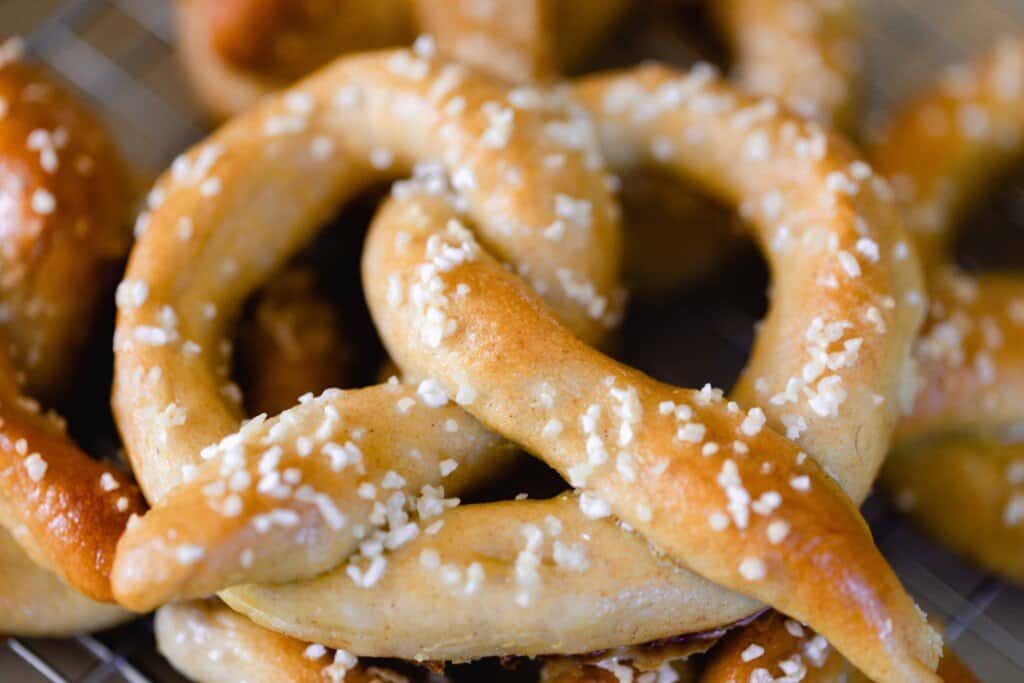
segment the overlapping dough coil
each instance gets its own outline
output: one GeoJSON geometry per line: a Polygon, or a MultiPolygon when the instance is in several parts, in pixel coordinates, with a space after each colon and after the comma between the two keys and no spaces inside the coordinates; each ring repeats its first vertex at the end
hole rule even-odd
{"type": "Polygon", "coordinates": [[[758,610],[757,597],[809,622],[877,680],[932,680],[937,651],[931,634],[874,546],[851,501],[863,498],[888,446],[909,346],[922,312],[913,256],[901,256],[902,231],[885,185],[845,144],[818,127],[724,85],[704,67],[686,75],[655,68],[593,78],[567,94],[503,87],[422,52],[389,52],[346,59],[234,121],[177,162],[161,183],[125,280],[139,294],[119,312],[115,409],[137,475],[155,507],[120,543],[114,583],[119,598],[134,606],[213,593],[272,629],[362,654],[444,659],[589,650],[723,625],[758,610]],[[601,151],[617,169],[649,161],[745,208],[776,272],[775,298],[736,398],[765,408],[742,409],[709,387],[697,392],[662,386],[586,347],[615,318],[618,232],[601,151]],[[406,175],[416,162],[433,162],[412,181],[397,185],[372,229],[363,269],[371,308],[391,356],[417,384],[328,392],[274,417],[238,425],[221,341],[246,295],[310,237],[334,205],[375,181],[406,175]],[[584,493],[552,499],[449,508],[445,495],[497,473],[510,448],[483,424],[549,462],[584,493]],[[564,328],[530,288],[558,309],[564,328]],[[499,267],[490,251],[526,279],[499,267]]]}

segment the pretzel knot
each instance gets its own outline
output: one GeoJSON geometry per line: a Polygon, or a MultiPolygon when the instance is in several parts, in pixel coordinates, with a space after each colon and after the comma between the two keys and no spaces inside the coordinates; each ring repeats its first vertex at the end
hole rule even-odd
{"type": "Polygon", "coordinates": [[[990,185],[1024,157],[1024,39],[1003,39],[985,58],[950,69],[939,82],[902,107],[883,132],[873,151],[880,171],[891,176],[905,204],[908,222],[927,269],[931,300],[930,315],[916,349],[920,388],[911,410],[901,422],[883,482],[916,521],[959,552],[998,572],[1021,582],[1024,575],[1024,449],[1014,428],[1024,417],[1024,281],[1018,273],[966,273],[954,266],[953,249],[959,221],[990,185]]]}
{"type": "Polygon", "coordinates": [[[0,97],[4,110],[0,120],[0,273],[0,522],[4,529],[0,538],[0,628],[4,633],[55,635],[109,625],[128,616],[123,610],[92,601],[112,601],[109,573],[116,543],[130,515],[143,510],[142,496],[124,473],[87,457],[67,436],[62,418],[44,410],[30,395],[51,399],[61,394],[100,297],[112,288],[113,267],[127,249],[127,194],[123,170],[114,148],[94,117],[38,70],[20,62],[12,41],[0,47],[0,97]]]}
{"type": "Polygon", "coordinates": [[[463,68],[404,51],[345,59],[230,124],[178,162],[158,187],[147,230],[133,253],[127,280],[140,294],[118,313],[115,409],[135,470],[155,507],[121,539],[113,574],[118,599],[135,608],[214,593],[272,630],[366,655],[463,660],[488,655],[587,651],[722,626],[757,611],[761,600],[817,628],[861,669],[879,681],[934,680],[935,638],[876,549],[850,498],[862,500],[880,463],[895,418],[906,356],[921,314],[915,261],[896,264],[901,225],[882,181],[844,145],[817,127],[724,85],[705,67],[686,75],[655,67],[583,81],[573,92],[503,88],[463,68]],[[614,319],[619,232],[593,124],[616,170],[645,162],[695,182],[747,212],[773,267],[775,297],[735,396],[749,412],[708,386],[699,391],[668,387],[609,359],[589,346],[614,319]],[[272,418],[239,424],[225,365],[228,324],[247,294],[306,241],[334,205],[370,183],[407,174],[415,162],[432,164],[397,186],[374,220],[364,256],[364,282],[375,323],[396,363],[420,384],[326,392],[272,418]],[[545,460],[580,491],[551,499],[456,507],[446,497],[500,471],[509,446],[487,428],[545,460]]]}

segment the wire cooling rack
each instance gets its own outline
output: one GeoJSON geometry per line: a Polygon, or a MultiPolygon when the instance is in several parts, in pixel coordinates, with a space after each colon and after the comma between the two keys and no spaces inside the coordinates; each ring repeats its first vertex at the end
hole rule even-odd
{"type": "MultiPolygon", "coordinates": [[[[117,134],[126,157],[145,175],[157,174],[180,150],[206,133],[205,122],[191,98],[174,56],[170,0],[0,0],[0,37],[23,35],[30,55],[46,63],[94,104],[117,134]]],[[[946,624],[946,639],[985,682],[1024,681],[1024,593],[954,558],[919,535],[885,503],[872,498],[864,509],[880,546],[920,605],[946,624]]],[[[938,64],[949,63],[977,51],[999,33],[1024,27],[1024,0],[864,0],[870,17],[867,26],[869,86],[867,102],[868,115],[879,115],[911,87],[926,80],[938,64]]],[[[121,682],[134,683],[183,681],[156,652],[149,621],[143,620],[93,636],[65,640],[7,639],[0,651],[0,681],[37,681],[95,683],[121,682]]],[[[657,335],[671,340],[674,331],[713,329],[720,352],[745,357],[754,316],[719,299],[713,307],[696,305],[659,318],[657,335]]],[[[668,377],[679,372],[656,366],[670,364],[679,351],[648,354],[646,369],[668,377]]]]}

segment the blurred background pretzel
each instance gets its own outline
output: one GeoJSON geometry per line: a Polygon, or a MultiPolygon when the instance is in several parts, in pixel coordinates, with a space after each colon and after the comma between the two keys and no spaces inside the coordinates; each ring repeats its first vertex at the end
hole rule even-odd
{"type": "Polygon", "coordinates": [[[124,614],[89,602],[74,590],[94,600],[112,601],[109,574],[116,542],[131,514],[143,511],[143,500],[128,476],[83,454],[67,435],[62,418],[41,408],[25,391],[53,401],[65,392],[102,297],[112,292],[114,270],[127,249],[126,223],[131,191],[118,155],[108,137],[90,113],[37,69],[20,61],[17,42],[8,42],[0,52],[0,229],[2,233],[0,301],[3,346],[0,350],[0,521],[11,535],[3,534],[5,590],[28,591],[17,599],[6,595],[4,630],[54,634],[112,622],[124,614]],[[19,554],[23,551],[43,568],[36,568],[19,554]]]}
{"type": "MultiPolygon", "coordinates": [[[[949,68],[935,83],[900,108],[872,147],[879,171],[891,177],[907,207],[907,218],[929,274],[931,293],[930,315],[916,352],[921,384],[915,405],[901,423],[894,451],[887,462],[883,485],[914,521],[947,545],[989,569],[1019,582],[1024,580],[1024,455],[1018,427],[1024,415],[1024,315],[1024,279],[1014,272],[970,273],[956,266],[954,248],[960,222],[994,184],[1024,158],[1024,38],[1006,37],[975,62],[949,68]]],[[[965,226],[966,237],[980,226],[965,226]]]]}

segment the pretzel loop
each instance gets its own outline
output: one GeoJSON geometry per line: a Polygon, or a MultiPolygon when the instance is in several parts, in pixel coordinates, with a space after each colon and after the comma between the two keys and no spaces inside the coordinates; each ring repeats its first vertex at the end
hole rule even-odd
{"type": "MultiPolygon", "coordinates": [[[[293,91],[240,118],[178,163],[158,188],[148,231],[134,252],[125,282],[146,294],[120,309],[114,406],[141,485],[157,506],[150,525],[134,529],[123,539],[115,574],[121,601],[139,608],[150,607],[169,596],[202,596],[241,580],[286,580],[317,574],[344,559],[358,540],[356,519],[340,535],[320,496],[297,502],[306,508],[307,541],[323,536],[332,540],[318,551],[288,552],[296,545],[290,525],[274,526],[277,537],[252,530],[259,512],[248,502],[263,497],[267,513],[282,504],[261,489],[211,489],[200,485],[225,479],[233,467],[250,467],[259,480],[262,455],[277,439],[284,450],[272,458],[282,466],[305,468],[310,482],[338,498],[352,499],[344,515],[369,515],[370,504],[356,496],[361,475],[378,474],[374,460],[394,448],[420,446],[420,460],[397,468],[412,486],[437,485],[436,463],[446,458],[481,459],[484,468],[465,468],[451,483],[472,482],[499,468],[508,449],[455,407],[440,421],[410,408],[425,401],[414,388],[382,387],[357,394],[330,393],[321,401],[264,424],[257,422],[205,453],[215,460],[197,471],[202,449],[237,431],[241,415],[224,393],[226,369],[220,343],[244,298],[313,234],[336,204],[376,181],[407,173],[417,159],[440,161],[420,169],[417,185],[443,191],[449,175],[465,192],[465,202],[498,253],[530,278],[580,336],[594,341],[614,318],[620,234],[589,124],[557,102],[536,102],[529,92],[513,93],[455,65],[436,65],[405,50],[345,59],[293,91]],[[219,524],[208,525],[172,512],[214,494],[231,498],[228,509],[243,508],[245,515],[218,514],[219,524]],[[224,552],[203,562],[145,562],[142,557],[174,556],[185,545],[195,552],[224,552]],[[404,438],[392,438],[388,426],[405,413],[419,426],[404,438]],[[193,471],[198,481],[174,498],[167,495],[193,471]],[[305,431],[317,435],[310,445],[284,441],[305,431]],[[306,458],[311,447],[324,448],[330,459],[306,458]],[[249,551],[243,534],[256,534],[261,541],[249,551]],[[557,245],[544,235],[557,232],[563,238],[557,245]],[[330,424],[314,428],[327,410],[330,424]],[[366,444],[350,433],[368,433],[366,444]],[[367,424],[348,422],[354,413],[367,424]],[[366,407],[353,413],[352,402],[366,407]]],[[[437,310],[426,344],[450,334],[450,325],[437,310]]],[[[391,469],[384,460],[379,475],[391,469]]]]}

